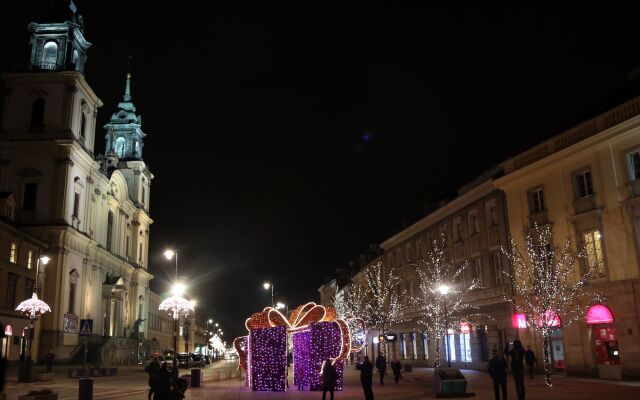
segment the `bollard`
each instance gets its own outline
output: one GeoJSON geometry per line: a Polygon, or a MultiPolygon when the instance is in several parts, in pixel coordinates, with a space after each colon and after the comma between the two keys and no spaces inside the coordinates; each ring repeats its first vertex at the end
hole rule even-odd
{"type": "Polygon", "coordinates": [[[191,369],[191,387],[200,387],[201,379],[201,369],[197,368],[193,369],[191,369]]]}
{"type": "Polygon", "coordinates": [[[93,398],[93,379],[89,378],[82,378],[84,379],[79,379],[79,394],[78,399],[81,400],[92,400],[93,398]]]}

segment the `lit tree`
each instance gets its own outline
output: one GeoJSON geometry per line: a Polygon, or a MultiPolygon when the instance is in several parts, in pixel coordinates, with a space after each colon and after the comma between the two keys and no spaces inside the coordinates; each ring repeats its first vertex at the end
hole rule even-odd
{"type": "Polygon", "coordinates": [[[585,284],[598,266],[598,262],[590,263],[587,258],[587,247],[582,245],[576,252],[572,251],[571,243],[568,239],[560,249],[553,246],[551,225],[535,226],[525,236],[524,247],[524,254],[511,238],[510,249],[501,249],[513,266],[513,273],[503,271],[509,278],[514,290],[514,297],[505,298],[526,315],[527,324],[543,337],[545,384],[551,388],[551,360],[550,337],[553,330],[565,327],[584,317],[585,312],[590,305],[604,301],[602,293],[589,290],[585,284]],[[585,261],[582,273],[576,266],[581,259],[585,261]]]}
{"type": "Polygon", "coordinates": [[[465,283],[465,271],[469,264],[465,261],[459,266],[452,260],[448,259],[445,255],[446,236],[442,234],[439,241],[434,239],[431,248],[427,250],[426,258],[419,260],[414,266],[418,275],[419,281],[417,294],[412,300],[418,313],[417,323],[420,328],[427,333],[434,341],[435,358],[434,368],[440,367],[440,341],[447,333],[450,326],[459,326],[463,322],[468,322],[471,318],[479,315],[477,312],[478,308],[470,304],[466,300],[469,292],[480,287],[479,281],[476,277],[465,283]]]}
{"type": "Polygon", "coordinates": [[[406,293],[401,284],[401,280],[393,266],[385,267],[381,261],[380,261],[365,268],[363,272],[365,283],[361,294],[355,293],[365,299],[363,313],[363,318],[368,325],[376,328],[380,333],[384,333],[393,326],[407,320],[404,316],[404,311],[406,303],[406,293]]]}
{"type": "MultiPolygon", "coordinates": [[[[336,292],[333,297],[333,307],[335,308],[337,317],[346,321],[349,327],[351,334],[351,340],[352,344],[360,344],[364,339],[356,336],[360,333],[364,333],[361,323],[364,319],[367,305],[367,296],[364,284],[353,282],[341,289],[336,288],[336,292]]],[[[352,347],[360,347],[356,345],[352,347]]]]}

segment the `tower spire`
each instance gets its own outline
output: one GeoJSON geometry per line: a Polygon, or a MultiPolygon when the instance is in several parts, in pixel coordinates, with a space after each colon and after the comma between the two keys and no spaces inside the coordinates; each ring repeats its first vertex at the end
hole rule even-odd
{"type": "Polygon", "coordinates": [[[130,86],[131,77],[131,73],[127,73],[127,76],[125,89],[125,93],[123,97],[123,99],[126,103],[127,102],[131,101],[130,86]]]}

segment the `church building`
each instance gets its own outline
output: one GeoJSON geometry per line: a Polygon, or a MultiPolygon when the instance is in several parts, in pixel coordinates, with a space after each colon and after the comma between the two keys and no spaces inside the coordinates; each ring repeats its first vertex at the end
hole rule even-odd
{"type": "Polygon", "coordinates": [[[5,89],[0,134],[0,193],[12,198],[15,207],[10,224],[31,238],[29,245],[45,244],[32,251],[47,255],[52,259],[40,272],[38,279],[42,299],[52,308],[37,324],[38,335],[33,350],[34,356],[41,360],[52,349],[58,360],[77,361],[82,358],[80,330],[82,320],[90,320],[90,324],[82,323],[83,334],[88,334],[90,350],[95,361],[117,364],[128,363],[139,341],[146,337],[149,293],[148,250],[150,226],[153,222],[149,214],[150,187],[153,176],[143,159],[144,135],[141,120],[132,101],[131,74],[123,84],[124,93],[108,123],[103,127],[106,141],[105,156],[97,155],[96,129],[98,109],[104,104],[84,78],[84,68],[91,43],[84,38],[84,22],[73,1],[57,1],[47,17],[29,25],[31,51],[27,70],[2,75],[5,89]]]}

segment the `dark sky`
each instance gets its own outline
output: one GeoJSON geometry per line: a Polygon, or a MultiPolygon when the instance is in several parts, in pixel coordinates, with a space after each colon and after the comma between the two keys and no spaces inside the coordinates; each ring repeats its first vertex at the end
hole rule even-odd
{"type": "MultiPolygon", "coordinates": [[[[225,329],[227,339],[243,333],[244,318],[271,302],[261,285],[264,280],[275,282],[276,298],[293,306],[318,297],[317,289],[327,275],[357,256],[369,243],[380,242],[421,215],[426,198],[449,192],[509,156],[564,128],[629,86],[628,73],[640,67],[640,3],[615,1],[496,4],[489,2],[424,2],[422,8],[409,7],[410,2],[282,2],[212,1],[204,2],[76,1],[86,23],[85,37],[91,42],[85,76],[105,104],[98,116],[100,127],[108,120],[123,92],[128,56],[132,56],[133,100],[142,116],[146,134],[144,158],[155,175],[151,191],[152,239],[150,258],[155,290],[164,291],[173,268],[160,255],[167,245],[179,250],[181,274],[190,280],[190,292],[225,329]]],[[[25,62],[28,45],[27,25],[37,13],[37,2],[0,0],[0,32],[4,38],[0,70],[8,71],[25,62]]],[[[98,143],[104,143],[104,131],[98,130],[98,143]]]]}

